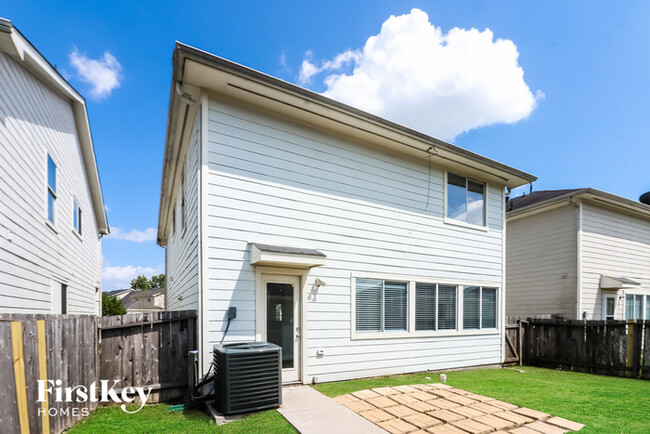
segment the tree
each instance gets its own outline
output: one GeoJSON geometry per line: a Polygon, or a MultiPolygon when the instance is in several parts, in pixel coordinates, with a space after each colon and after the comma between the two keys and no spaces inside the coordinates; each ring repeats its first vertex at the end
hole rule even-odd
{"type": "Polygon", "coordinates": [[[153,288],[164,288],[165,286],[165,274],[159,274],[157,275],[153,275],[150,280],[151,286],[153,288]]]}
{"type": "Polygon", "coordinates": [[[131,281],[131,288],[135,290],[142,291],[152,289],[152,284],[150,280],[145,277],[147,276],[141,275],[140,275],[131,281]]]}
{"type": "Polygon", "coordinates": [[[122,315],[126,314],[126,310],[121,300],[115,296],[107,295],[106,293],[102,293],[102,316],[122,315]]]}

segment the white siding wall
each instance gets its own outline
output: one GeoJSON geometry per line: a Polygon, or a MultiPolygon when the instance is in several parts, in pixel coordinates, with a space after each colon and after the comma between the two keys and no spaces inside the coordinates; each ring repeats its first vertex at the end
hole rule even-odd
{"type": "Polygon", "coordinates": [[[488,232],[443,223],[443,170],[433,168],[430,196],[426,213],[428,172],[426,161],[407,160],[242,108],[234,108],[211,99],[208,117],[207,231],[203,241],[209,244],[205,271],[209,284],[209,344],[219,342],[225,327],[225,316],[228,306],[238,306],[238,318],[231,323],[227,341],[255,340],[255,272],[249,261],[248,241],[319,249],[327,255],[327,265],[310,270],[307,287],[318,277],[328,283],[308,298],[308,376],[324,381],[375,375],[496,363],[501,362],[501,338],[498,332],[490,335],[368,340],[351,340],[351,273],[391,273],[433,279],[486,281],[498,286],[502,283],[502,187],[489,185],[488,232]],[[325,349],[325,357],[316,358],[316,349],[325,349]]]}
{"type": "Polygon", "coordinates": [[[68,313],[97,313],[96,288],[100,286],[101,248],[70,102],[54,92],[7,55],[0,53],[0,312],[35,313],[50,313],[52,308],[52,278],[68,283],[68,313]],[[46,185],[48,152],[57,166],[57,190],[55,231],[47,226],[47,194],[46,185]],[[73,231],[73,197],[82,209],[82,235],[81,240],[73,231]]]}
{"type": "Polygon", "coordinates": [[[574,206],[565,206],[507,222],[506,251],[506,283],[507,287],[506,306],[507,315],[522,316],[552,314],[560,314],[567,318],[575,318],[577,298],[577,233],[578,211],[574,206]]]}
{"type": "MultiPolygon", "coordinates": [[[[602,319],[602,293],[599,289],[600,275],[629,278],[642,283],[641,287],[630,292],[650,294],[650,221],[622,214],[618,212],[594,206],[585,202],[583,206],[582,261],[582,310],[587,311],[589,319],[602,319]]],[[[617,308],[617,319],[624,319],[624,299],[620,299],[617,308]]],[[[619,295],[623,295],[624,291],[620,291],[619,295]]]]}
{"type": "Polygon", "coordinates": [[[198,268],[199,264],[198,253],[198,197],[200,138],[200,116],[197,114],[190,139],[185,161],[186,227],[184,232],[181,223],[181,200],[180,187],[172,200],[174,204],[176,222],[170,226],[170,232],[168,236],[168,246],[166,250],[166,278],[167,290],[165,298],[166,310],[173,310],[198,309],[198,268]]]}

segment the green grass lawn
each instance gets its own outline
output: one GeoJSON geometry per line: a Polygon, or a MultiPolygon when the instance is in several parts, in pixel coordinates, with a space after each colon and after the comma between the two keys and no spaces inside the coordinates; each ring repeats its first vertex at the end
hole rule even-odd
{"type": "MultiPolygon", "coordinates": [[[[232,422],[219,426],[203,410],[195,409],[186,409],[182,411],[169,411],[169,404],[154,404],[143,407],[138,413],[128,414],[122,411],[119,406],[100,407],[90,415],[70,429],[67,433],[109,433],[113,434],[152,433],[275,433],[296,433],[295,429],[275,410],[272,410],[254,414],[232,422]]],[[[137,405],[128,410],[137,409],[137,405]]]]}
{"type": "MultiPolygon", "coordinates": [[[[463,389],[579,422],[587,425],[580,433],[650,433],[650,385],[649,381],[586,374],[530,367],[517,367],[526,372],[522,373],[512,369],[485,369],[451,372],[447,373],[447,384],[463,389]]],[[[317,390],[332,397],[363,389],[384,386],[439,382],[439,374],[430,373],[375,378],[334,383],[319,384],[314,386],[317,390]]]]}

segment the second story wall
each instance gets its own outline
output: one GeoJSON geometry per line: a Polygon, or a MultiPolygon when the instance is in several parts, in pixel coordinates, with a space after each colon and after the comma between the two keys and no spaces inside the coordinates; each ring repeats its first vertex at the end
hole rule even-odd
{"type": "Polygon", "coordinates": [[[552,314],[559,314],[566,318],[575,318],[577,310],[577,249],[578,211],[574,206],[565,205],[554,209],[507,222],[506,243],[506,282],[507,288],[506,311],[508,316],[530,316],[552,314]]]}
{"type": "Polygon", "coordinates": [[[54,313],[55,292],[59,291],[62,284],[67,286],[67,313],[98,313],[98,291],[100,287],[101,247],[72,110],[70,102],[44,84],[10,57],[0,52],[0,307],[0,312],[33,313],[54,313]],[[54,223],[48,223],[47,170],[48,154],[56,166],[56,198],[54,204],[54,223]],[[81,210],[81,236],[73,227],[74,200],[81,210]]]}

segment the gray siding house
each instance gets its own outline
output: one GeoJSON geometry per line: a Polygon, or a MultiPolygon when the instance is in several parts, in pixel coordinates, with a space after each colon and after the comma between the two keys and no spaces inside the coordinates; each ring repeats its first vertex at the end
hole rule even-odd
{"type": "Polygon", "coordinates": [[[650,206],[598,190],[587,188],[583,189],[542,191],[509,200],[507,204],[506,282],[508,287],[506,303],[507,315],[522,316],[554,315],[568,319],[650,319],[650,206]]]}
{"type": "Polygon", "coordinates": [[[166,247],[167,309],[197,309],[201,364],[207,370],[214,343],[244,341],[271,341],[283,347],[283,381],[310,383],[401,373],[496,364],[503,360],[505,299],[505,189],[528,183],[536,177],[508,166],[345,105],[312,92],[191,47],[177,43],[174,56],[158,229],[158,243],[166,247]],[[236,306],[237,313],[228,330],[227,310],[236,306]]]}
{"type": "Polygon", "coordinates": [[[101,236],[109,232],[84,100],[8,20],[0,19],[0,313],[70,313],[99,314],[101,310],[101,236]]]}

